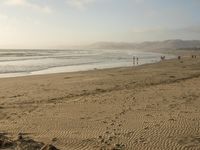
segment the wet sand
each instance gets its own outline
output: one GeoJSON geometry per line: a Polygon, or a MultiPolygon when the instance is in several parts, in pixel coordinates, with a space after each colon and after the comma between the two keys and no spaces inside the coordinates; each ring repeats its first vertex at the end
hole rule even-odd
{"type": "Polygon", "coordinates": [[[111,149],[140,150],[178,150],[189,149],[196,150],[200,149],[200,70],[200,59],[199,55],[197,59],[187,58],[180,60],[168,60],[154,64],[148,64],[143,66],[122,68],[108,69],[81,72],[22,77],[0,79],[0,132],[6,133],[10,138],[14,138],[20,133],[47,144],[51,144],[62,150],[88,150],[103,149],[107,150],[111,149]]]}

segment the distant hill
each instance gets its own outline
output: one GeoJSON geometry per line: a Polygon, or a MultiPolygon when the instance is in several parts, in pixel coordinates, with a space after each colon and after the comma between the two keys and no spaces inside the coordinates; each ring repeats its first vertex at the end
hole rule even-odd
{"type": "Polygon", "coordinates": [[[149,42],[135,43],[117,42],[100,42],[89,45],[88,48],[101,49],[135,49],[152,50],[158,50],[175,49],[194,49],[199,50],[200,48],[200,41],[198,40],[168,40],[164,41],[157,41],[149,42]]]}

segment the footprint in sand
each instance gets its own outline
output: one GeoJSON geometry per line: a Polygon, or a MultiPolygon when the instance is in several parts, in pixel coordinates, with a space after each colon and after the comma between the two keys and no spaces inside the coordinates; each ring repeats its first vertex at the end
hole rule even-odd
{"type": "Polygon", "coordinates": [[[200,136],[189,136],[187,137],[183,137],[176,139],[177,143],[181,145],[184,145],[186,147],[191,147],[189,148],[194,147],[199,147],[200,149],[200,136]]]}

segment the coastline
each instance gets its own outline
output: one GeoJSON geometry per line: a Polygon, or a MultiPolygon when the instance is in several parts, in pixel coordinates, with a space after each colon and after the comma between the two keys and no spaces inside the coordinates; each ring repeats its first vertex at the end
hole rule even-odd
{"type": "MultiPolygon", "coordinates": [[[[77,73],[86,72],[98,70],[110,70],[115,69],[130,68],[134,68],[142,66],[147,65],[155,64],[161,62],[161,60],[159,61],[149,62],[147,63],[135,65],[122,66],[110,67],[97,68],[85,69],[73,71],[64,71],[60,72],[46,73],[39,73],[44,71],[45,72],[44,70],[38,71],[36,71],[32,73],[10,73],[0,74],[0,79],[9,78],[25,77],[32,76],[36,76],[51,75],[64,74],[77,73]]],[[[169,58],[164,61],[170,60],[177,59],[175,58],[169,58]]]]}
{"type": "MultiPolygon", "coordinates": [[[[137,56],[139,59],[139,65],[150,63],[154,63],[160,61],[160,57],[162,54],[158,52],[147,52],[132,50],[123,50],[122,52],[118,50],[109,51],[109,50],[98,51],[98,50],[91,51],[83,50],[73,52],[69,50],[63,51],[58,51],[58,53],[55,53],[50,50],[45,50],[45,56],[40,57],[40,52],[30,51],[33,53],[28,57],[25,50],[17,50],[15,53],[11,51],[2,52],[3,56],[0,61],[0,78],[8,77],[25,76],[48,74],[60,73],[71,72],[85,71],[97,69],[113,68],[120,67],[124,67],[133,66],[133,56],[137,56]],[[84,53],[88,54],[85,57],[84,53]]],[[[174,58],[174,55],[166,54],[166,59],[174,58]]]]}
{"type": "Polygon", "coordinates": [[[200,116],[199,102],[200,98],[200,58],[194,59],[186,57],[180,60],[174,59],[164,61],[152,64],[147,64],[135,67],[125,67],[106,69],[101,69],[69,73],[62,73],[9,78],[1,78],[0,97],[0,122],[1,132],[7,133],[11,136],[16,137],[19,133],[23,133],[39,141],[47,143],[53,144],[60,149],[96,149],[105,148],[110,149],[117,146],[125,147],[125,149],[153,149],[181,149],[189,147],[196,149],[200,149],[200,143],[193,141],[198,140],[198,132],[200,116]]]}

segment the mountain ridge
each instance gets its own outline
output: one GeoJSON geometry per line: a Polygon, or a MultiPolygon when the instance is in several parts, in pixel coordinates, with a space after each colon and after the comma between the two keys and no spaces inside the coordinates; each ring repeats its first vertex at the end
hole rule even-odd
{"type": "Polygon", "coordinates": [[[87,48],[100,49],[135,49],[158,50],[176,49],[189,49],[194,48],[199,49],[200,47],[200,40],[189,40],[171,39],[173,40],[157,41],[147,41],[139,43],[123,42],[97,42],[92,44],[88,46],[87,47],[87,48]]]}

